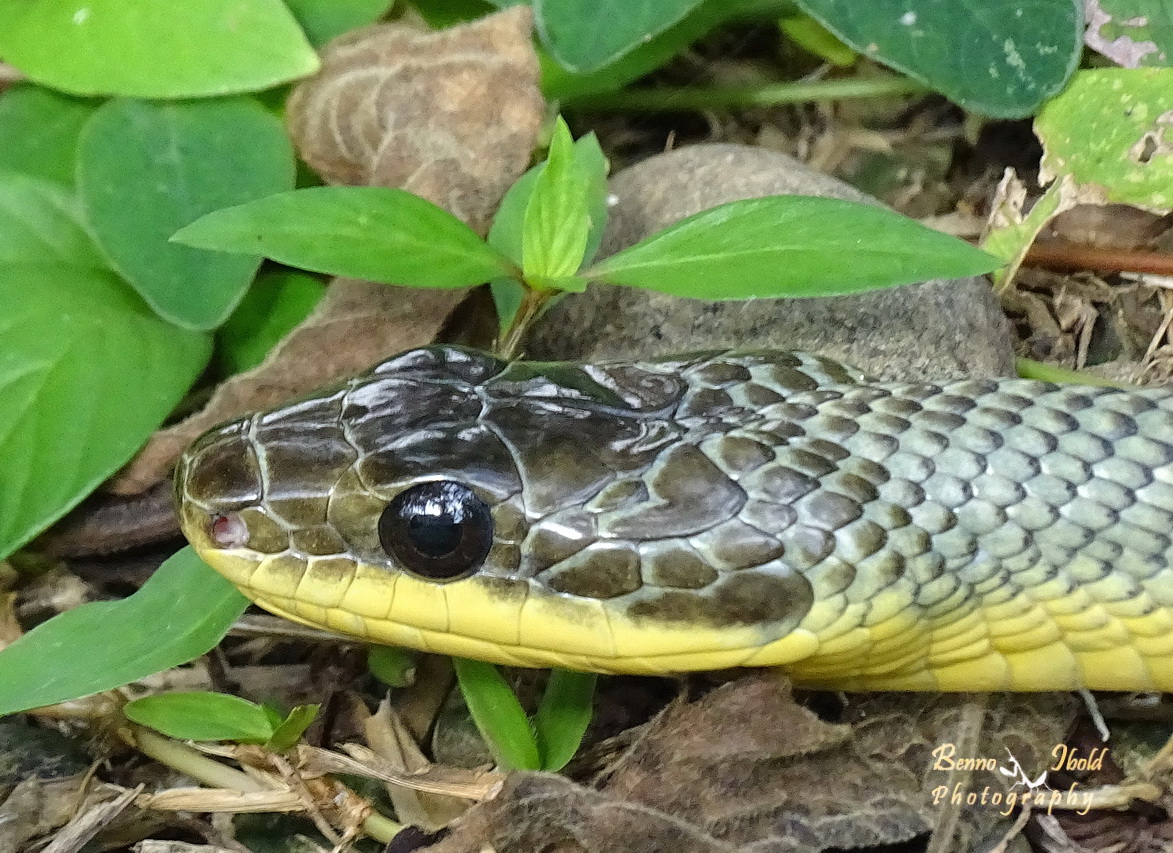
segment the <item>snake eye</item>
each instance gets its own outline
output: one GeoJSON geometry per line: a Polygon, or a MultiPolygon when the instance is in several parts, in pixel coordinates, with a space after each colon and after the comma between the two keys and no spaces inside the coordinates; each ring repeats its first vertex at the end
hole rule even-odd
{"type": "Polygon", "coordinates": [[[412,573],[433,580],[453,580],[470,575],[482,564],[490,549],[493,537],[492,518],[488,507],[475,493],[461,483],[450,481],[434,481],[415,485],[396,496],[383,512],[377,524],[380,542],[385,551],[412,573]]]}

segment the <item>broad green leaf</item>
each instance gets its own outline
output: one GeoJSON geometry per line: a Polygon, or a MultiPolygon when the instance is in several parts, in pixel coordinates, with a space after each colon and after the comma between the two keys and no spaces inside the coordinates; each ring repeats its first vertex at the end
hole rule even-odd
{"type": "Polygon", "coordinates": [[[292,188],[294,177],[293,151],[280,120],[248,97],[199,102],[157,103],[120,100],[103,105],[87,126],[81,138],[78,183],[86,216],[97,240],[117,270],[130,281],[148,303],[165,318],[189,329],[212,329],[224,321],[244,293],[260,263],[259,255],[236,257],[202,251],[168,242],[175,231],[209,212],[292,188]]]}
{"type": "Polygon", "coordinates": [[[574,157],[573,142],[565,122],[558,118],[547,160],[536,180],[525,212],[522,235],[523,269],[527,279],[558,278],[571,275],[581,266],[587,245],[591,223],[587,197],[588,179],[577,166],[574,157]]]}
{"type": "MultiPolygon", "coordinates": [[[[589,232],[583,260],[588,263],[594,256],[601,242],[607,220],[608,211],[607,202],[608,190],[607,181],[608,163],[593,132],[582,137],[575,142],[573,151],[574,165],[580,177],[586,181],[585,195],[589,220],[589,232]]],[[[530,169],[509,188],[497,210],[487,239],[488,243],[521,267],[523,260],[523,236],[526,213],[537,181],[546,167],[546,160],[530,169]]]]}
{"type": "Polygon", "coordinates": [[[261,90],[314,73],[318,67],[317,57],[282,0],[185,0],[181,3],[161,0],[0,0],[0,56],[36,82],[75,94],[165,98],[203,97],[261,90]]]}
{"type": "Polygon", "coordinates": [[[84,268],[109,269],[109,265],[84,228],[81,220],[80,207],[74,192],[53,181],[13,172],[0,172],[0,264],[58,264],[84,268]]]}
{"type": "Polygon", "coordinates": [[[59,518],[128,460],[179,401],[206,364],[211,349],[209,336],[178,329],[157,317],[126,284],[109,271],[40,263],[0,265],[0,338],[3,342],[3,357],[0,361],[0,560],[59,518]]]}
{"type": "Polygon", "coordinates": [[[271,349],[309,314],[325,293],[325,284],[317,277],[296,270],[276,269],[260,273],[233,313],[217,333],[218,356],[226,374],[240,373],[260,364],[271,349]]]}
{"type": "Polygon", "coordinates": [[[374,23],[383,17],[394,3],[394,0],[286,0],[287,4],[311,43],[320,47],[333,38],[351,30],[374,23]]]}
{"type": "Polygon", "coordinates": [[[316,704],[295,706],[279,724],[265,743],[266,747],[277,752],[284,752],[293,748],[316,718],[320,710],[320,706],[316,704]]]}
{"type": "Polygon", "coordinates": [[[965,108],[991,116],[1012,117],[1029,115],[1046,99],[1060,90],[1076,65],[1082,49],[1082,0],[1039,0],[991,3],[987,0],[867,0],[795,0],[800,6],[856,51],[907,74],[941,92],[965,108]]]}
{"type": "Polygon", "coordinates": [[[258,744],[265,743],[273,736],[275,729],[266,712],[260,705],[232,695],[203,691],[163,693],[128,702],[123,711],[130,720],[177,739],[199,741],[230,741],[258,744]]]}
{"type": "Polygon", "coordinates": [[[541,758],[543,770],[555,772],[563,768],[577,752],[593,714],[593,700],[597,674],[558,669],[552,669],[533,722],[535,736],[541,758]]]}
{"type": "Polygon", "coordinates": [[[1080,186],[1092,186],[1108,201],[1132,204],[1164,213],[1173,207],[1173,154],[1169,118],[1173,111],[1173,69],[1163,68],[1085,70],[1077,73],[1065,91],[1045,105],[1035,120],[1035,131],[1044,145],[1043,180],[1069,174],[1080,186]]]}
{"type": "Polygon", "coordinates": [[[501,768],[507,770],[538,770],[541,766],[541,760],[530,723],[516,696],[495,665],[461,658],[452,659],[462,693],[475,724],[501,768]]]}
{"type": "Polygon", "coordinates": [[[1085,44],[1122,66],[1128,68],[1145,67],[1168,67],[1173,56],[1173,9],[1168,0],[1086,0],[1087,28],[1085,44]]]}
{"type": "Polygon", "coordinates": [[[623,285],[638,286],[679,296],[709,299],[730,299],[843,295],[891,285],[989,272],[1001,261],[957,239],[929,229],[897,213],[876,206],[818,197],[773,196],[730,203],[696,214],[581,272],[582,277],[623,285]]]}
{"type": "Polygon", "coordinates": [[[97,102],[75,98],[28,83],[15,85],[0,95],[0,170],[10,170],[72,186],[75,179],[77,143],[82,128],[98,107],[97,102]]]}
{"type": "Polygon", "coordinates": [[[212,213],[175,233],[173,240],[187,245],[233,253],[260,254],[289,265],[324,273],[419,287],[453,288],[479,284],[515,270],[507,258],[489,247],[475,232],[450,213],[403,190],[375,187],[315,187],[280,194],[212,213]]]}
{"type": "Polygon", "coordinates": [[[682,19],[658,35],[641,42],[621,57],[594,71],[575,73],[561,66],[544,50],[539,51],[542,73],[542,90],[550,100],[570,102],[600,94],[614,92],[661,66],[708,32],[727,20],[750,19],[771,20],[792,12],[794,7],[790,0],[707,0],[698,5],[682,19]]]}
{"type": "Polygon", "coordinates": [[[570,71],[587,72],[601,68],[677,23],[703,0],[532,0],[535,29],[558,62],[570,71]]]}
{"type": "Polygon", "coordinates": [[[0,715],[70,700],[120,686],[197,658],[215,646],[249,603],[230,583],[200,560],[191,548],[184,548],[165,562],[137,592],[122,601],[87,603],[41,624],[0,652],[0,715]]]}

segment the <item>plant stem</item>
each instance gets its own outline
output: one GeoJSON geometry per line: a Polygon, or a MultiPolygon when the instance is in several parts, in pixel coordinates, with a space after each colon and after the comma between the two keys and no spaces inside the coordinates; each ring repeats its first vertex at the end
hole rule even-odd
{"type": "Polygon", "coordinates": [[[931,91],[926,85],[910,78],[893,75],[867,79],[849,79],[748,86],[722,86],[675,88],[641,88],[593,94],[567,101],[569,105],[580,109],[634,111],[672,111],[778,105],[811,101],[885,97],[931,91]]]}
{"type": "MultiPolygon", "coordinates": [[[[175,769],[208,786],[246,792],[262,792],[270,789],[252,776],[214,760],[187,745],[163,736],[149,729],[133,724],[120,732],[124,739],[145,755],[175,769]]],[[[404,826],[373,810],[362,823],[364,833],[386,845],[404,826]]]]}
{"type": "Polygon", "coordinates": [[[511,324],[498,349],[497,356],[507,360],[515,358],[525,332],[529,326],[540,313],[547,300],[556,294],[556,291],[531,289],[527,284],[523,300],[511,324]]]}
{"type": "Polygon", "coordinates": [[[221,763],[184,744],[158,734],[148,729],[135,725],[124,731],[124,738],[142,753],[208,786],[231,789],[243,792],[260,792],[269,789],[246,773],[221,763]]]}

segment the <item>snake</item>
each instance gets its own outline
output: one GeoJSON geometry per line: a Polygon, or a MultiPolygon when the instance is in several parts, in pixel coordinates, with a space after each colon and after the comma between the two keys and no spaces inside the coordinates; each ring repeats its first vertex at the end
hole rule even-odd
{"type": "Polygon", "coordinates": [[[943,383],[878,381],[825,356],[785,351],[710,351],[660,359],[595,363],[509,361],[459,346],[435,345],[405,352],[330,390],[216,427],[189,446],[176,471],[180,526],[200,556],[263,609],[364,641],[511,665],[615,673],[669,674],[740,667],[779,667],[797,684],[819,689],[952,691],[1173,690],[1173,391],[1063,385],[1028,379],[966,379],[943,383]]]}

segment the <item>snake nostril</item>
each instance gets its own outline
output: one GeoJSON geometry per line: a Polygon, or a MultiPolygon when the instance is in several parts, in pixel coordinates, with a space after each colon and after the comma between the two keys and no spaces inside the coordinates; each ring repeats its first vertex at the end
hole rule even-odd
{"type": "Polygon", "coordinates": [[[238,548],[246,546],[249,540],[249,529],[243,518],[237,513],[228,513],[212,515],[209,525],[209,536],[214,543],[225,548],[238,548]]]}

